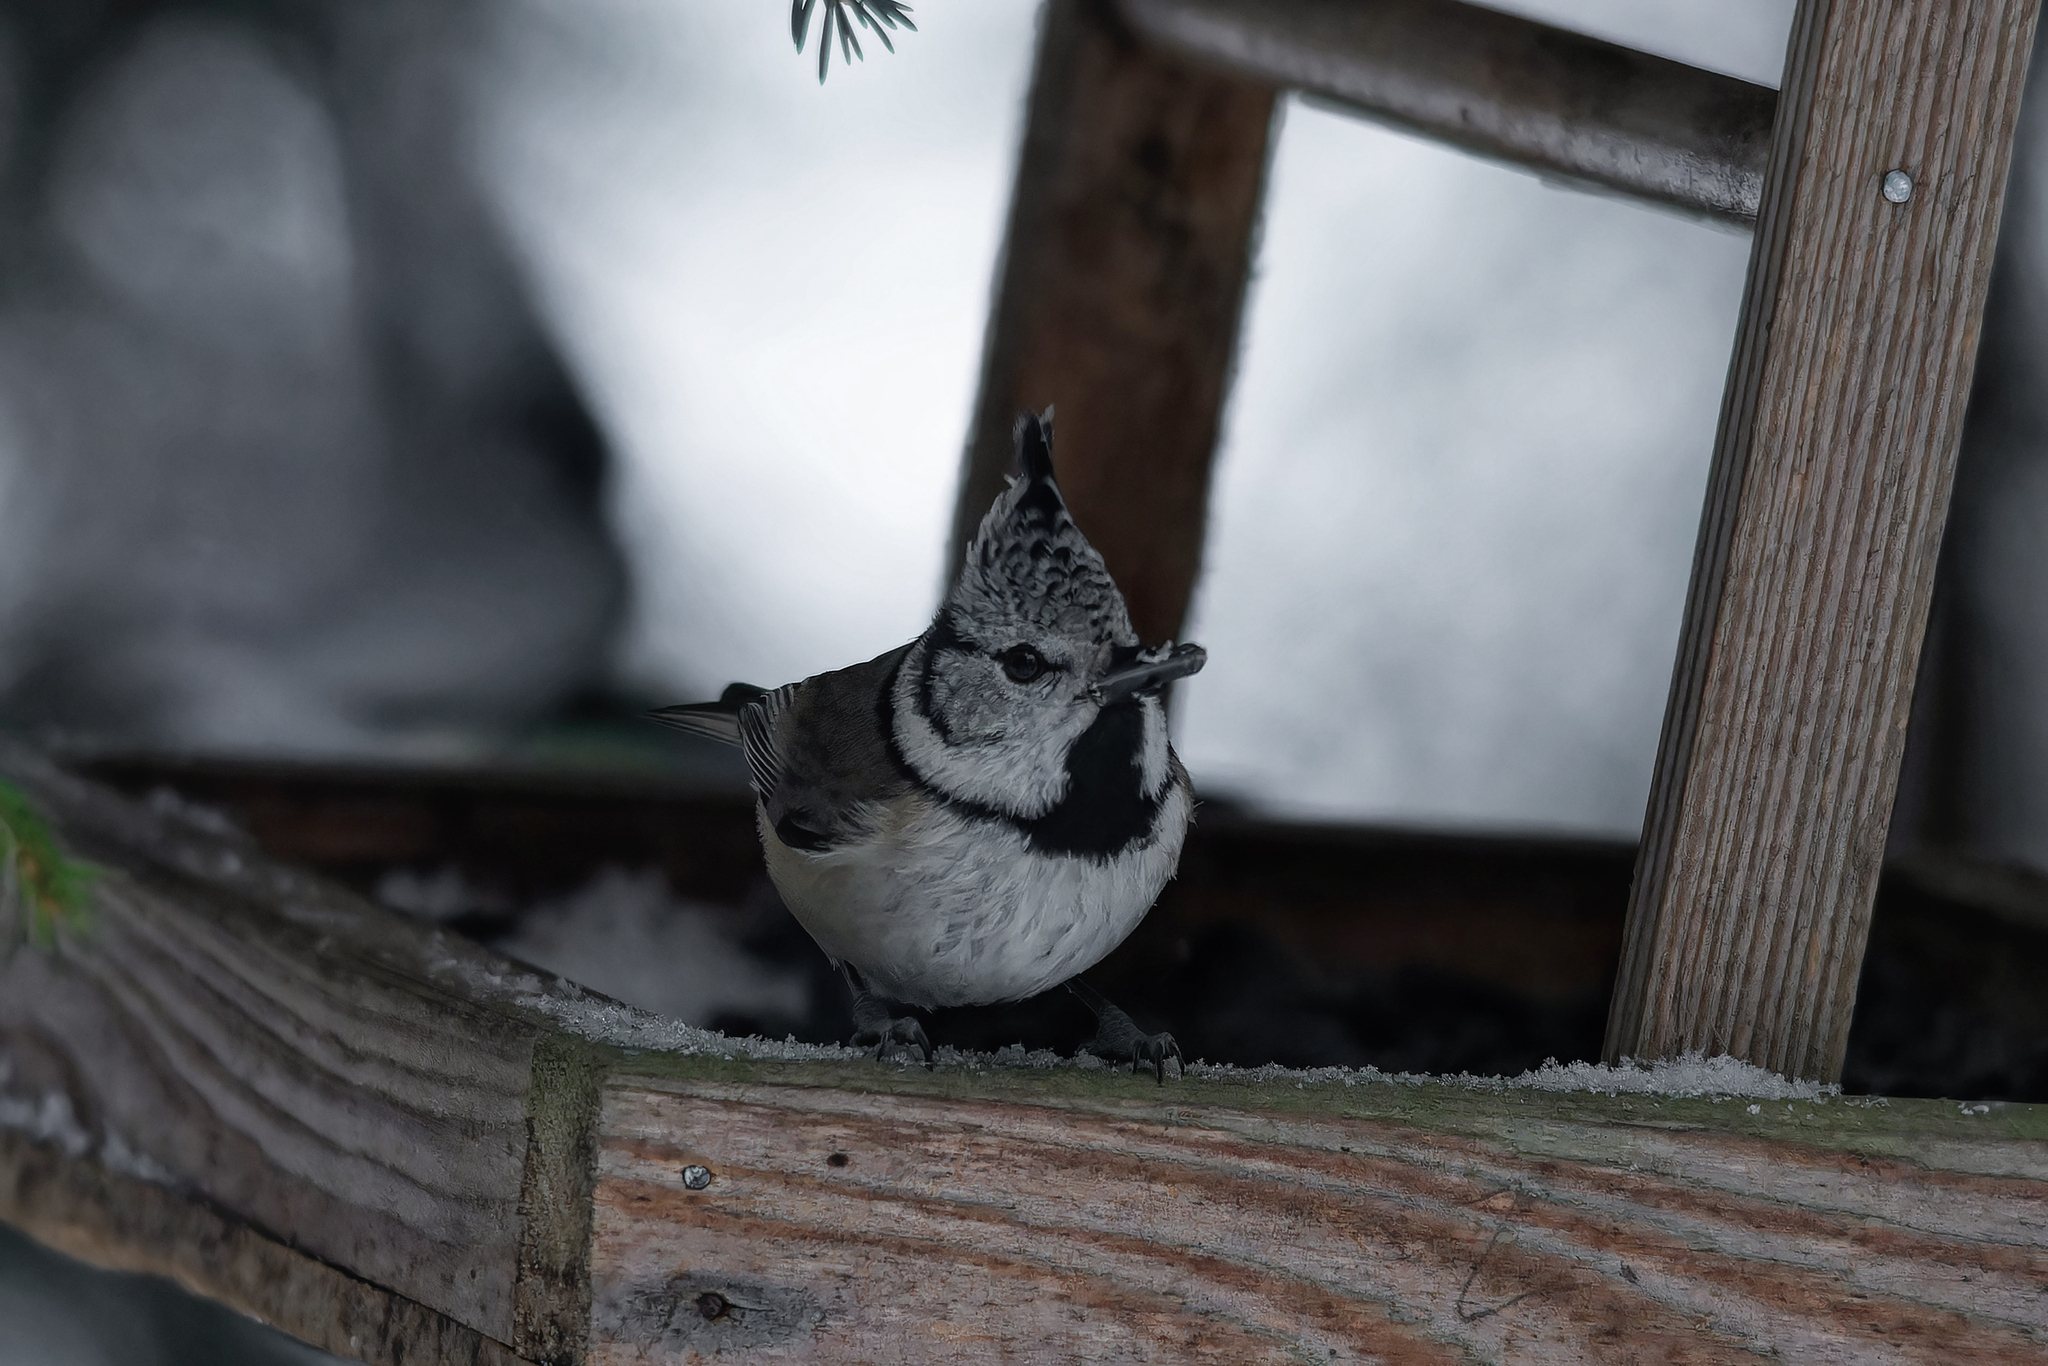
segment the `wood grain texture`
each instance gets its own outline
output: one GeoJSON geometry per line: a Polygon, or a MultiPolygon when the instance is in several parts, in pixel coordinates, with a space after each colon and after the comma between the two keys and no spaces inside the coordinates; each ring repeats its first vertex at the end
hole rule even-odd
{"type": "Polygon", "coordinates": [[[105,1269],[158,1275],[176,1281],[188,1291],[280,1328],[325,1350],[376,1366],[441,1363],[451,1366],[521,1366],[525,1361],[499,1343],[432,1310],[355,1277],[236,1221],[205,1203],[152,1182],[121,1175],[92,1159],[0,1129],[0,1217],[48,1246],[105,1269]]]}
{"type": "Polygon", "coordinates": [[[1732,1053],[1774,1070],[1823,1079],[1838,1076],[1887,831],[2038,0],[1804,0],[1794,26],[1776,132],[1609,1024],[1608,1056],[1664,1057],[1691,1049],[1732,1053]],[[1884,174],[1897,167],[1915,180],[1910,201],[1893,205],[1879,194],[1884,174]]]}
{"type": "Polygon", "coordinates": [[[1210,468],[1233,357],[1263,181],[1274,88],[1151,48],[1128,29],[1107,0],[1053,0],[1046,6],[1021,155],[948,563],[951,575],[1013,464],[1011,429],[1017,413],[1057,405],[1055,465],[1068,506],[1119,582],[1140,635],[1152,642],[1179,634],[1196,577],[1206,525],[1210,468]]]}
{"type": "MultiPolygon", "coordinates": [[[[1060,1081],[905,1079],[868,1095],[783,1068],[780,1074],[615,1077],[604,1098],[594,1241],[593,1363],[686,1363],[729,1351],[751,1361],[1706,1362],[1757,1359],[1950,1363],[2048,1361],[2048,1145],[1999,1129],[1997,1116],[1942,1148],[1943,1172],[1886,1154],[1885,1128],[1908,1117],[1881,1107],[1877,1124],[1853,1101],[1747,1103],[1483,1093],[1383,1083],[1302,1091],[1205,1086],[1165,1097],[1107,1083],[1093,1098],[1060,1081]],[[701,1192],[680,1178],[690,1164],[713,1173],[701,1192]]],[[[1915,1101],[1912,1119],[1946,1127],[1955,1105],[1915,1101]]]]}
{"type": "Polygon", "coordinates": [[[538,1283],[515,1295],[523,1264],[531,1279],[575,1256],[540,1228],[522,1250],[521,1197],[575,1183],[552,1175],[588,1130],[548,1123],[546,1098],[529,1124],[535,1042],[551,1028],[540,1015],[478,986],[518,971],[458,939],[379,911],[329,884],[271,863],[245,843],[176,809],[130,805],[11,750],[0,754],[0,774],[32,792],[74,849],[101,865],[88,929],[64,937],[53,952],[18,947],[0,967],[0,1093],[58,1115],[85,1148],[189,1193],[232,1218],[498,1341],[516,1347],[561,1315],[561,1296],[538,1283]]]}
{"type": "Polygon", "coordinates": [[[1482,6],[1439,0],[1120,0],[1129,23],[1154,41],[1486,157],[1743,226],[1755,221],[1777,99],[1772,89],[1482,6]]]}

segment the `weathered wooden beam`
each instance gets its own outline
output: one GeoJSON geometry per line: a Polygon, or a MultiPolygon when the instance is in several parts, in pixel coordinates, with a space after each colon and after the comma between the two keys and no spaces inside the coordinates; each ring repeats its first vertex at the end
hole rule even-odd
{"type": "MultiPolygon", "coordinates": [[[[83,1128],[39,1142],[25,1129],[0,1128],[0,1218],[48,1246],[102,1269],[156,1275],[175,1281],[190,1292],[276,1326],[324,1350],[369,1363],[447,1363],[451,1366],[516,1366],[525,1360],[492,1339],[418,1303],[310,1255],[245,1222],[225,1215],[204,1199],[110,1167],[79,1148],[83,1128]]],[[[18,1079],[0,1081],[0,1097],[21,1090],[18,1079]]],[[[0,1041],[0,1062],[13,1055],[0,1041]]]]}
{"type": "Polygon", "coordinates": [[[1824,1079],[1839,1075],[1896,780],[2039,0],[1954,0],[1906,5],[1873,0],[1803,0],[1792,34],[1780,113],[1713,465],[1608,1031],[1609,1056],[1662,1057],[1693,1049],[1733,1053],[1775,1070],[1824,1079]]]}
{"type": "Polygon", "coordinates": [[[1160,1093],[1106,1074],[886,1073],[870,1088],[814,1065],[715,1064],[696,1059],[623,1066],[607,1087],[600,1122],[592,1332],[594,1361],[697,1360],[725,1347],[757,1360],[955,1362],[1016,1358],[1073,1361],[1725,1362],[1733,1359],[1983,1361],[2036,1359],[2048,1317],[2040,1292],[2048,1195],[2036,1110],[1963,1113],[1952,1103],[1776,1102],[1495,1092],[1434,1083],[1209,1082],[1160,1093]],[[1919,1165],[1940,1144],[1939,1172],[1919,1165]]]}
{"type": "Polygon", "coordinates": [[[1485,157],[1745,226],[1756,219],[1777,93],[1762,86],[1460,0],[1120,0],[1130,26],[1160,45],[1327,101],[1485,157]]]}
{"type": "MultiPolygon", "coordinates": [[[[274,1241],[406,1300],[395,1352],[419,1332],[433,1339],[463,1329],[540,1360],[565,1308],[553,1268],[561,1239],[547,1218],[521,1217],[583,1134],[574,1117],[558,1120],[562,1044],[545,1013],[519,1005],[502,961],[455,937],[369,909],[345,890],[271,862],[249,843],[172,809],[138,807],[5,749],[0,772],[34,794],[78,853],[107,870],[95,881],[89,919],[51,952],[0,935],[0,1086],[38,1134],[75,1153],[96,1153],[104,1168],[185,1192],[257,1234],[258,1263],[274,1241]]],[[[333,1345],[330,1333],[292,1326],[290,1305],[256,1311],[290,1330],[333,1345]]],[[[150,1254],[172,1269],[189,1269],[173,1249],[150,1254]]],[[[330,1303],[323,1325],[352,1319],[330,1303]]],[[[172,1239],[200,1226],[169,1220],[172,1239]]],[[[33,1233],[54,1215],[23,1219],[33,1233]]],[[[353,1294],[343,1284],[307,1293],[353,1294]]]]}
{"type": "Polygon", "coordinates": [[[1262,188],[1274,87],[1156,50],[1127,29],[1108,0],[1051,0],[1045,10],[1025,134],[948,561],[950,575],[1012,466],[1011,428],[1018,411],[1058,405],[1055,465],[1069,506],[1122,587],[1139,634],[1152,641],[1179,635],[1198,569],[1205,527],[1210,467],[1230,371],[1262,188]]]}
{"type": "Polygon", "coordinates": [[[72,849],[101,863],[89,925],[10,952],[0,984],[0,1217],[97,1264],[164,1272],[302,1338],[372,1363],[804,1361],[1160,1360],[1725,1361],[1736,1355],[1969,1362],[2036,1355],[2048,1317],[2048,1108],[1939,1102],[1608,1095],[1368,1077],[1197,1075],[1161,1087],[1121,1071],[996,1066],[987,1058],[927,1071],[853,1057],[785,1062],[612,1005],[287,869],[166,802],[144,809],[0,749],[0,775],[29,790],[72,849]]]}

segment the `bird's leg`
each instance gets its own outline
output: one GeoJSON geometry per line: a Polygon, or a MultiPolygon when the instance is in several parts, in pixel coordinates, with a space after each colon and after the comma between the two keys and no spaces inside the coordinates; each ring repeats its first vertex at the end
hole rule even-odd
{"type": "Polygon", "coordinates": [[[1163,1085],[1166,1059],[1172,1057],[1179,1070],[1184,1070],[1185,1062],[1178,1044],[1169,1032],[1148,1034],[1140,1030],[1129,1015],[1077,976],[1067,983],[1068,988],[1090,1009],[1097,1019],[1097,1032],[1093,1039],[1082,1045],[1083,1050],[1114,1062],[1130,1061],[1134,1072],[1146,1061],[1153,1065],[1158,1082],[1163,1085]]]}
{"type": "Polygon", "coordinates": [[[849,1042],[855,1047],[874,1047],[877,1060],[884,1058],[893,1045],[908,1045],[918,1049],[926,1066],[932,1066],[934,1050],[918,1020],[912,1016],[895,1014],[886,1000],[870,990],[850,964],[841,962],[837,965],[851,995],[854,1032],[849,1042]]]}

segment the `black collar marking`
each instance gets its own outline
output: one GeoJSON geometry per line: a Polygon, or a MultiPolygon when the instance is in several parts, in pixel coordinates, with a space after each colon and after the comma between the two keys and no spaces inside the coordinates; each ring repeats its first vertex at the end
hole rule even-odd
{"type": "Polygon", "coordinates": [[[889,755],[900,772],[919,789],[958,812],[978,820],[1006,824],[1024,834],[1030,848],[1041,854],[1085,857],[1102,862],[1151,841],[1160,805],[1159,798],[1145,796],[1142,790],[1143,715],[1138,697],[1130,697],[1102,710],[1067,755],[1068,793],[1052,810],[1037,818],[1021,819],[982,804],[951,796],[936,788],[910,765],[895,739],[893,727],[895,676],[893,672],[878,696],[879,721],[889,755]]]}
{"type": "MultiPolygon", "coordinates": [[[[936,620],[926,647],[918,682],[918,711],[945,743],[950,744],[952,739],[949,725],[933,706],[933,694],[935,667],[939,656],[944,651],[971,652],[972,646],[958,633],[949,610],[941,612],[936,620]]],[[[894,673],[884,691],[888,706],[893,707],[894,673]]],[[[894,745],[892,725],[885,733],[893,751],[894,745]]]]}

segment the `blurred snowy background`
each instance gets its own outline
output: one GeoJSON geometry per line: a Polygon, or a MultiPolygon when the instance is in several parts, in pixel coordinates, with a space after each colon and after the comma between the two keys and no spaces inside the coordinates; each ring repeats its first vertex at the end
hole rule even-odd
{"type": "MultiPolygon", "coordinates": [[[[1298,102],[1284,111],[1239,383],[1223,444],[1208,572],[1191,628],[1214,662],[1183,694],[1180,745],[1203,785],[1288,812],[1625,833],[1639,824],[1746,254],[1747,237],[1617,201],[1583,196],[1298,102]]],[[[934,600],[1029,71],[1035,0],[928,9],[922,32],[820,88],[800,88],[760,6],[530,0],[503,14],[482,125],[491,193],[620,458],[612,506],[638,589],[618,659],[625,676],[652,691],[701,697],[732,679],[791,679],[878,653],[921,629],[934,600]]],[[[1774,84],[1792,7],[1783,0],[1711,6],[1671,1],[1532,7],[1531,12],[1774,84]]]]}
{"type": "MultiPolygon", "coordinates": [[[[918,33],[820,87],[790,50],[779,5],[656,0],[384,4],[280,4],[268,26],[177,5],[149,14],[26,5],[0,49],[15,52],[14,257],[31,265],[0,318],[0,713],[18,725],[213,748],[449,752],[607,685],[666,700],[712,694],[729,679],[781,681],[876,654],[919,631],[934,603],[1031,57],[1036,0],[927,6],[918,33]]],[[[1539,180],[1295,102],[1285,110],[1194,635],[1214,662],[1184,694],[1180,743],[1202,783],[1286,813],[1627,834],[1639,823],[1747,247],[1745,236],[1539,180]]],[[[1562,0],[1529,11],[1762,82],[1776,80],[1790,1],[1562,0]]]]}

